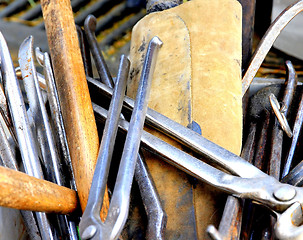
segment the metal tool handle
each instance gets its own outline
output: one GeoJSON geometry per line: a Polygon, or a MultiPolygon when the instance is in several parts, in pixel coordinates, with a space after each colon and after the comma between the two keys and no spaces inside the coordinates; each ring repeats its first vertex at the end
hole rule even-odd
{"type": "MultiPolygon", "coordinates": [[[[278,211],[282,212],[291,206],[296,202],[302,203],[303,199],[303,189],[280,183],[278,180],[265,174],[263,177],[253,178],[243,178],[232,176],[217,169],[195,158],[179,149],[174,147],[149,133],[144,131],[141,138],[142,146],[154,153],[161,156],[169,163],[197,178],[215,187],[241,198],[248,198],[253,200],[266,206],[274,212],[278,211]]],[[[102,119],[103,122],[106,119],[107,111],[101,107],[93,103],[94,112],[95,110],[97,120],[102,119]]],[[[126,132],[130,124],[126,121],[121,119],[119,125],[120,129],[126,132]]],[[[283,212],[282,214],[278,214],[278,216],[284,216],[283,212]]],[[[286,211],[285,214],[290,215],[286,211]]],[[[279,225],[278,227],[284,227],[279,225]]],[[[292,234],[289,231],[288,234],[292,234]]]]}
{"type": "Polygon", "coordinates": [[[130,63],[128,59],[124,56],[122,56],[120,62],[119,70],[117,78],[117,84],[114,90],[109,109],[109,116],[105,124],[105,125],[101,142],[96,166],[86,208],[83,214],[80,224],[80,231],[82,239],[100,239],[102,231],[102,222],[99,214],[101,210],[104,194],[106,190],[106,185],[112,156],[114,148],[114,144],[117,134],[119,117],[122,109],[123,97],[125,94],[126,86],[130,63]]]}
{"type": "Polygon", "coordinates": [[[145,119],[147,108],[148,99],[151,87],[151,81],[156,62],[158,51],[162,44],[161,40],[157,37],[153,37],[150,41],[143,66],[142,73],[137,92],[136,100],[130,122],[130,127],[126,139],[122,156],[115,186],[109,210],[110,213],[114,213],[113,215],[109,215],[106,221],[114,223],[112,230],[110,239],[116,239],[121,231],[121,222],[125,223],[127,218],[129,205],[130,192],[135,169],[136,162],[140,145],[140,137],[143,131],[143,127],[145,119]]]}
{"type": "MultiPolygon", "coordinates": [[[[226,170],[232,173],[241,177],[254,178],[268,176],[260,170],[256,168],[240,157],[217,145],[208,140],[200,135],[176,122],[157,112],[149,108],[148,107],[146,118],[146,123],[150,126],[171,137],[195,152],[204,156],[208,159],[213,163],[222,167],[226,170]]],[[[112,89],[103,84],[98,81],[91,78],[87,77],[87,82],[102,94],[110,98],[112,94],[112,89]]],[[[126,96],[124,100],[124,106],[126,110],[132,111],[134,104],[134,100],[126,96]]]]}

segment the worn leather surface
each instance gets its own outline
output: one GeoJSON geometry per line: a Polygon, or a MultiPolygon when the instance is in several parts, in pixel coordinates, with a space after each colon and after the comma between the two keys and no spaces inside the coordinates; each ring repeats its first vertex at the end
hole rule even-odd
{"type": "MultiPolygon", "coordinates": [[[[131,98],[135,96],[143,62],[149,41],[153,36],[157,36],[163,41],[163,45],[159,52],[153,80],[149,106],[185,126],[195,120],[201,127],[203,136],[237,154],[240,153],[242,137],[241,62],[241,5],[235,0],[192,0],[172,9],[150,14],[137,23],[133,30],[130,53],[131,67],[130,79],[127,93],[131,98]]],[[[224,205],[225,196],[202,182],[193,185],[190,177],[151,154],[144,154],[158,190],[164,207],[168,217],[167,228],[165,233],[166,239],[205,239],[205,229],[209,223],[217,225],[224,205]]]]}

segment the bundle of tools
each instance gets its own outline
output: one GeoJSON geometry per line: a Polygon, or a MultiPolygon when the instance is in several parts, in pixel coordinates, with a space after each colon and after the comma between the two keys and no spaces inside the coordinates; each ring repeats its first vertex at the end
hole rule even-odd
{"type": "Polygon", "coordinates": [[[291,61],[286,61],[287,77],[285,87],[280,84],[264,88],[250,98],[249,115],[244,122],[248,129],[241,155],[238,156],[242,140],[242,101],[266,55],[277,37],[290,20],[303,10],[303,0],[299,1],[285,9],[269,28],[256,50],[241,82],[241,30],[241,6],[235,0],[221,0],[215,3],[208,0],[195,0],[179,5],[181,1],[148,1],[148,11],[153,12],[138,22],[133,30],[129,59],[122,54],[116,78],[112,77],[95,37],[96,18],[90,14],[85,20],[83,29],[75,26],[70,1],[40,1],[45,22],[50,54],[33,47],[34,39],[30,36],[24,40],[20,47],[18,57],[19,67],[14,67],[4,36],[0,33],[1,82],[0,87],[0,156],[1,160],[0,175],[0,206],[19,209],[30,239],[124,239],[123,230],[129,216],[133,178],[138,186],[146,214],[147,222],[145,237],[149,239],[204,238],[205,233],[212,239],[254,239],[275,237],[279,239],[302,239],[303,205],[303,162],[293,161],[303,121],[303,100],[295,97],[303,94],[291,61]],[[216,189],[229,194],[218,229],[212,224],[216,199],[208,203],[209,194],[223,196],[209,189],[216,189]],[[296,112],[296,117],[290,125],[288,112],[296,112]],[[91,54],[99,76],[94,78],[91,54]],[[209,33],[196,26],[197,22],[204,23],[209,33]],[[210,12],[201,18],[200,12],[204,6],[210,12]],[[213,26],[218,26],[216,21],[227,22],[213,31],[213,26]],[[209,21],[209,16],[218,12],[214,20],[209,21]],[[219,13],[227,9],[231,10],[225,16],[219,13]],[[258,217],[263,224],[252,223],[258,217]],[[102,138],[99,145],[98,131],[102,138]]]}

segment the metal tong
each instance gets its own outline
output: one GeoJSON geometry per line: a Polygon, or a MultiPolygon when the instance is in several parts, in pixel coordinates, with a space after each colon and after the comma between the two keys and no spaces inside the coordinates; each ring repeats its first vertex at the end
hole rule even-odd
{"type": "MultiPolygon", "coordinates": [[[[299,227],[295,225],[302,216],[301,207],[303,203],[303,189],[286,184],[281,183],[274,178],[264,173],[240,157],[234,154],[170,119],[151,109],[147,109],[146,124],[173,138],[190,149],[206,158],[212,165],[219,166],[232,174],[229,174],[207,164],[176,148],[145,131],[144,130],[141,138],[142,146],[148,150],[160,156],[169,163],[199,179],[236,197],[252,199],[255,202],[265,206],[270,209],[277,217],[277,223],[275,228],[276,236],[281,239],[299,239],[303,237],[303,227],[299,227]]],[[[93,84],[95,88],[104,95],[110,97],[112,90],[101,83],[91,78],[87,78],[90,85],[93,84]]],[[[98,120],[106,118],[107,114],[106,110],[94,104],[93,105],[98,120]]],[[[124,102],[125,109],[132,110],[134,103],[132,99],[125,97],[124,102]]],[[[128,131],[129,122],[120,119],[119,126],[122,131],[128,131]]]]}
{"type": "Polygon", "coordinates": [[[116,137],[121,109],[126,85],[127,75],[123,74],[123,68],[129,68],[129,61],[124,57],[121,58],[117,82],[109,109],[109,117],[106,122],[100,147],[99,154],[95,171],[86,208],[80,222],[80,232],[82,239],[117,239],[121,232],[126,221],[128,214],[131,187],[135,169],[140,143],[140,138],[143,128],[147,106],[147,101],[150,90],[151,80],[155,65],[155,60],[158,50],[162,44],[159,38],[154,37],[149,44],[137,93],[136,100],[130,122],[130,127],[126,139],[117,176],[116,182],[111,200],[108,215],[104,223],[101,222],[100,213],[111,159],[114,147],[113,143],[116,137]]]}
{"type": "MultiPolygon", "coordinates": [[[[138,184],[139,190],[140,188],[140,193],[147,216],[147,221],[148,223],[146,231],[146,239],[159,239],[157,240],[164,239],[164,230],[166,227],[167,217],[165,212],[161,204],[160,198],[147,165],[144,160],[143,154],[139,153],[135,170],[135,179],[138,184]]],[[[96,18],[92,15],[88,15],[84,23],[85,36],[83,36],[82,29],[78,28],[79,38],[83,40],[80,43],[82,56],[87,75],[89,76],[91,66],[90,65],[89,52],[87,48],[86,50],[86,45],[89,45],[89,50],[91,51],[101,82],[105,84],[109,87],[114,88],[115,84],[110,73],[101,51],[97,43],[95,35],[95,31],[97,22],[96,18]]],[[[122,113],[120,118],[124,119],[125,117],[122,113]]]]}

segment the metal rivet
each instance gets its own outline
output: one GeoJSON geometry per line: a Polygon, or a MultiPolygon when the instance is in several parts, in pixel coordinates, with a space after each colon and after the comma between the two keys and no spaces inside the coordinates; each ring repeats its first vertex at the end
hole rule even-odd
{"type": "Polygon", "coordinates": [[[97,232],[97,228],[93,225],[91,225],[87,227],[84,231],[81,237],[83,238],[81,239],[89,239],[93,237],[96,233],[97,232]]]}
{"type": "Polygon", "coordinates": [[[289,186],[285,186],[281,187],[274,192],[274,194],[273,194],[276,199],[282,201],[288,201],[292,200],[295,196],[296,195],[296,191],[293,187],[289,186]]]}

